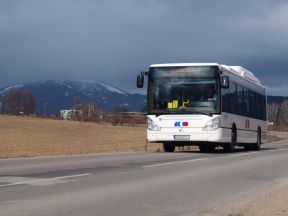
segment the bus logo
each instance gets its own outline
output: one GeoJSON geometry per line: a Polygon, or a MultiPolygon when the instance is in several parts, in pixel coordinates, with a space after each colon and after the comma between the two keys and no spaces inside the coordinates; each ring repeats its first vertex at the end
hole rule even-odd
{"type": "Polygon", "coordinates": [[[174,126],[177,127],[182,127],[180,126],[187,127],[189,125],[188,122],[175,122],[174,126]]]}

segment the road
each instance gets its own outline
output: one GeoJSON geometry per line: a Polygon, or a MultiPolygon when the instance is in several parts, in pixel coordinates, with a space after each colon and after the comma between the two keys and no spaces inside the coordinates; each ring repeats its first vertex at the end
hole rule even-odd
{"type": "Polygon", "coordinates": [[[154,153],[123,153],[84,155],[59,157],[35,158],[0,160],[0,215],[11,216],[17,215],[26,216],[44,215],[77,216],[82,215],[100,216],[104,215],[131,216],[163,215],[167,216],[184,215],[218,215],[214,211],[224,203],[242,196],[259,191],[288,178],[288,141],[283,141],[273,144],[264,144],[261,152],[246,152],[240,149],[232,154],[227,154],[219,150],[214,153],[206,154],[196,152],[154,153]]]}

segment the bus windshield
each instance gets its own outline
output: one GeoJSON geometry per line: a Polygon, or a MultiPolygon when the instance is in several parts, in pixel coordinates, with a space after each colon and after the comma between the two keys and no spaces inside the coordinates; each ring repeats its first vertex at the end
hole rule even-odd
{"type": "Polygon", "coordinates": [[[148,114],[154,114],[158,115],[165,114],[195,114],[193,113],[214,114],[220,112],[219,93],[219,72],[218,67],[206,67],[185,67],[153,68],[150,70],[148,87],[148,114]]]}

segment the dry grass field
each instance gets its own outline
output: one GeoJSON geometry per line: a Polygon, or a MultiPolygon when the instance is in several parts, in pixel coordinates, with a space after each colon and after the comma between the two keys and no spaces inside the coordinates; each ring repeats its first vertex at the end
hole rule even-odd
{"type": "MultiPolygon", "coordinates": [[[[10,116],[0,116],[0,158],[23,157],[46,156],[62,155],[81,154],[104,152],[122,152],[143,151],[145,150],[146,128],[142,127],[114,126],[107,124],[88,123],[72,121],[65,121],[46,119],[10,116]]],[[[148,144],[148,151],[162,151],[161,144],[148,144]]],[[[197,148],[195,147],[187,147],[183,148],[179,147],[179,150],[189,150],[197,148]]],[[[270,137],[270,141],[276,141],[280,138],[274,137],[270,137]]]]}
{"type": "MultiPolygon", "coordinates": [[[[142,127],[112,126],[105,124],[87,123],[71,121],[65,121],[25,117],[5,116],[0,116],[0,158],[21,157],[46,156],[60,155],[81,154],[103,152],[118,152],[145,151],[146,128],[142,127]]],[[[159,147],[156,145],[149,145],[148,151],[156,151],[159,147]]]]}

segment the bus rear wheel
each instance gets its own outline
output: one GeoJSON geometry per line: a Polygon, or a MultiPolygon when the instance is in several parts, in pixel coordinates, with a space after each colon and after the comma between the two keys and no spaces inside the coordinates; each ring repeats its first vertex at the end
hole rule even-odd
{"type": "Polygon", "coordinates": [[[163,147],[165,152],[174,152],[175,150],[175,145],[173,143],[165,142],[164,144],[163,142],[163,147]]]}
{"type": "Polygon", "coordinates": [[[251,150],[258,151],[261,149],[261,129],[258,129],[257,134],[257,139],[256,143],[253,143],[251,147],[251,150]]]}

